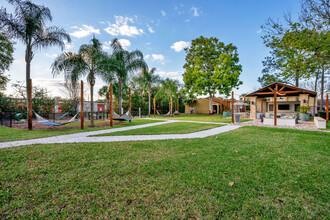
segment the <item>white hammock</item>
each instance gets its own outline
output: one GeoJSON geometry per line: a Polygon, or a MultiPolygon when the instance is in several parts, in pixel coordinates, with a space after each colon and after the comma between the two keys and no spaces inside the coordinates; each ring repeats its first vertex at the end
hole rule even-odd
{"type": "Polygon", "coordinates": [[[39,115],[36,112],[32,111],[35,113],[37,121],[40,123],[47,125],[55,126],[59,126],[71,123],[75,121],[76,120],[76,116],[80,113],[79,112],[74,116],[73,117],[73,118],[66,122],[62,123],[55,123],[48,120],[39,115]]]}

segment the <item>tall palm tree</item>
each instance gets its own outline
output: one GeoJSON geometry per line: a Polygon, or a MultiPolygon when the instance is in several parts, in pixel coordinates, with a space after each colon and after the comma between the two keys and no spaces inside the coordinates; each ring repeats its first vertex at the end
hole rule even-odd
{"type": "Polygon", "coordinates": [[[69,52],[65,52],[56,58],[52,65],[52,71],[54,75],[59,74],[62,72],[64,73],[66,79],[69,79],[73,81],[77,80],[83,76],[87,75],[87,80],[89,83],[90,88],[91,104],[91,126],[94,127],[94,119],[93,115],[94,111],[93,100],[94,91],[95,79],[97,75],[102,75],[103,71],[102,66],[103,68],[102,61],[107,57],[102,50],[100,40],[93,38],[90,44],[84,44],[80,46],[78,53],[69,52]]]}
{"type": "Polygon", "coordinates": [[[8,2],[14,6],[15,10],[14,14],[7,13],[6,9],[2,8],[0,10],[0,26],[10,35],[26,45],[25,55],[26,69],[26,81],[27,93],[29,97],[29,91],[33,88],[30,88],[28,82],[30,78],[30,70],[31,62],[34,56],[34,52],[35,50],[51,46],[59,46],[62,50],[65,45],[64,41],[71,42],[70,36],[61,28],[55,26],[47,27],[45,25],[47,21],[52,21],[52,16],[50,10],[46,7],[41,5],[37,5],[28,0],[8,0],[8,2]]]}
{"type": "Polygon", "coordinates": [[[109,111],[110,107],[109,109],[110,105],[110,93],[109,89],[110,90],[108,86],[104,86],[100,88],[98,92],[99,96],[104,97],[105,97],[107,102],[107,107],[109,111]]]}
{"type": "Polygon", "coordinates": [[[170,98],[174,96],[177,99],[179,95],[179,89],[180,85],[179,81],[167,78],[161,81],[161,87],[159,91],[157,92],[156,97],[156,98],[168,96],[170,98]]]}
{"type": "Polygon", "coordinates": [[[159,76],[155,74],[156,69],[154,68],[150,69],[151,70],[146,69],[142,70],[140,74],[141,75],[141,79],[146,90],[148,90],[148,103],[149,107],[148,112],[149,117],[150,117],[151,109],[151,88],[152,86],[160,81],[160,77],[159,76]]]}
{"type": "Polygon", "coordinates": [[[108,57],[104,64],[106,70],[103,75],[104,82],[111,83],[113,80],[113,78],[116,78],[119,87],[118,108],[120,113],[122,114],[121,109],[122,111],[122,90],[123,86],[126,82],[129,74],[131,74],[136,71],[140,71],[149,68],[143,58],[143,53],[139,50],[135,50],[131,52],[124,50],[120,43],[118,39],[114,39],[111,44],[113,51],[108,57]]]}

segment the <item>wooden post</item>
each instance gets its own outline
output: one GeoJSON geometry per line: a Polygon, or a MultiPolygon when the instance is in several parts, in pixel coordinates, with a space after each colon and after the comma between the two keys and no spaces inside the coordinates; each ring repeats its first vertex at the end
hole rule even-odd
{"type": "Polygon", "coordinates": [[[232,90],[232,123],[234,123],[234,93],[232,90]]]}
{"type": "Polygon", "coordinates": [[[28,82],[29,88],[27,92],[28,92],[28,130],[32,130],[32,79],[28,79],[28,82]]]}
{"type": "Polygon", "coordinates": [[[177,99],[177,114],[179,117],[179,96],[177,99]]]}
{"type": "MultiPolygon", "coordinates": [[[[129,111],[130,117],[132,117],[131,112],[131,90],[129,87],[129,111]]],[[[131,120],[128,121],[131,123],[131,120]]]]}
{"type": "Polygon", "coordinates": [[[113,127],[113,86],[114,85],[110,84],[110,107],[109,105],[110,113],[110,126],[113,127]]]}
{"type": "Polygon", "coordinates": [[[171,117],[173,117],[173,99],[171,95],[171,117]]]}
{"type": "Polygon", "coordinates": [[[327,94],[326,97],[326,121],[328,124],[329,118],[329,94],[327,94]]]}
{"type": "Polygon", "coordinates": [[[156,117],[156,99],[155,96],[153,102],[154,100],[154,117],[156,117]]]}
{"type": "Polygon", "coordinates": [[[83,90],[84,88],[83,87],[84,85],[82,79],[81,81],[81,105],[80,109],[81,108],[80,116],[81,120],[80,118],[81,124],[81,129],[84,129],[84,107],[83,109],[84,105],[83,90]]]}
{"type": "Polygon", "coordinates": [[[223,111],[222,109],[223,101],[221,98],[220,101],[220,112],[219,112],[221,116],[223,114],[222,110],[223,111]]]}
{"type": "Polygon", "coordinates": [[[274,90],[274,126],[277,126],[277,92],[278,86],[276,83],[276,86],[274,90]]]}

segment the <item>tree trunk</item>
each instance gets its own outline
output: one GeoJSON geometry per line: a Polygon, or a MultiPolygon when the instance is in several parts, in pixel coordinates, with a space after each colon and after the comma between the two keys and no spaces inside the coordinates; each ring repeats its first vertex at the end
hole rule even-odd
{"type": "Polygon", "coordinates": [[[120,115],[123,114],[122,109],[122,82],[120,78],[118,81],[119,96],[118,101],[118,112],[120,115]]]}
{"type": "MultiPolygon", "coordinates": [[[[32,100],[32,85],[30,85],[29,81],[31,77],[30,76],[30,68],[32,57],[32,51],[30,46],[28,44],[27,46],[25,55],[26,67],[26,81],[27,99],[27,109],[29,105],[29,100],[32,100]]],[[[28,118],[31,118],[31,120],[28,120],[28,127],[30,131],[32,128],[32,112],[29,112],[28,110],[28,118]]]]}
{"type": "Polygon", "coordinates": [[[295,86],[298,87],[299,87],[299,78],[296,74],[295,82],[295,86]]]}
{"type": "Polygon", "coordinates": [[[90,88],[91,104],[91,110],[90,108],[91,112],[91,127],[94,127],[94,113],[93,115],[94,111],[94,108],[93,103],[94,105],[93,100],[93,90],[94,84],[92,81],[90,84],[90,88]]]}
{"type": "Polygon", "coordinates": [[[151,88],[149,88],[148,93],[148,100],[149,106],[148,117],[150,117],[151,107],[151,88]]]}
{"type": "Polygon", "coordinates": [[[211,115],[213,112],[213,101],[212,96],[213,95],[209,94],[209,110],[211,115]]]}
{"type": "Polygon", "coordinates": [[[320,109],[322,112],[323,108],[323,101],[324,87],[324,65],[322,65],[322,69],[321,82],[321,95],[320,99],[321,97],[320,104],[320,109]]]}
{"type": "MultiPolygon", "coordinates": [[[[315,77],[316,77],[315,80],[315,88],[314,90],[317,94],[317,87],[318,75],[320,74],[317,73],[315,77]]],[[[316,101],[317,95],[314,99],[313,106],[313,115],[314,117],[316,112],[315,111],[316,101]]]]}

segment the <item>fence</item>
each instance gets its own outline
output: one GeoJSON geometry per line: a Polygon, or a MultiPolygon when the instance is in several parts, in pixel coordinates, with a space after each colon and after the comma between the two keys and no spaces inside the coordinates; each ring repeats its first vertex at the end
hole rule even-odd
{"type": "MultiPolygon", "coordinates": [[[[3,126],[11,127],[15,124],[26,123],[23,121],[19,121],[15,118],[16,112],[0,112],[0,125],[3,126]]],[[[69,113],[46,113],[41,116],[48,120],[54,122],[59,120],[63,121],[67,121],[71,119],[74,115],[70,115],[69,113]]],[[[110,112],[106,112],[102,111],[104,112],[94,112],[94,119],[97,120],[110,120],[110,112]]],[[[84,112],[84,119],[90,120],[91,118],[91,113],[89,112],[84,112]]],[[[140,117],[139,111],[132,111],[132,113],[131,113],[134,119],[135,118],[140,117]]],[[[141,111],[141,117],[145,117],[144,118],[148,117],[148,112],[146,111],[141,111]]],[[[80,119],[80,114],[78,114],[76,119],[80,119]]],[[[151,112],[151,117],[153,116],[153,112],[151,112]]],[[[35,116],[33,113],[33,118],[35,118],[35,116]]]]}

